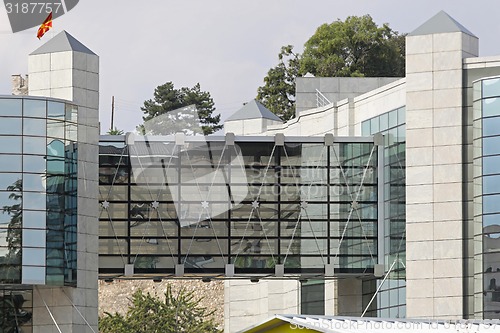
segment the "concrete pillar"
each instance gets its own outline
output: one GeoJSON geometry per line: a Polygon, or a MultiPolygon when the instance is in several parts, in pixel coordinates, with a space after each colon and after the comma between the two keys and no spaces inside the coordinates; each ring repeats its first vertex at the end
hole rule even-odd
{"type": "Polygon", "coordinates": [[[462,80],[463,57],[478,56],[478,39],[444,12],[440,12],[408,36],[406,40],[406,82],[407,87],[406,122],[406,216],[407,312],[407,318],[431,318],[454,319],[464,317],[464,280],[462,276],[464,267],[463,210],[463,176],[462,172],[463,134],[463,106],[462,80]]]}

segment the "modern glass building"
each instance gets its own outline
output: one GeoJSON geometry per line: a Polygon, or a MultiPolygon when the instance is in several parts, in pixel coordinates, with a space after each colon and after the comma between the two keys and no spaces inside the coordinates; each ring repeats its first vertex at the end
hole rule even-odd
{"type": "Polygon", "coordinates": [[[377,255],[378,157],[380,149],[373,141],[373,137],[359,138],[307,137],[236,137],[230,135],[223,137],[187,137],[178,142],[175,137],[148,136],[135,138],[133,142],[128,142],[124,136],[101,136],[100,151],[99,183],[101,209],[99,238],[100,244],[100,275],[107,278],[122,275],[126,265],[133,265],[135,276],[171,277],[176,275],[176,266],[183,265],[183,272],[187,274],[214,276],[242,276],[253,277],[313,274],[319,276],[339,274],[370,275],[378,262],[377,255]]]}

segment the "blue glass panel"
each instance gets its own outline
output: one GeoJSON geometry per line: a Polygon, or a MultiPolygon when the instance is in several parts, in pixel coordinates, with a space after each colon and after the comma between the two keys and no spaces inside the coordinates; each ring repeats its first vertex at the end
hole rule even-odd
{"type": "Polygon", "coordinates": [[[46,182],[46,178],[45,174],[29,174],[25,173],[23,176],[23,190],[26,191],[32,191],[41,192],[45,191],[46,182]]]}
{"type": "Polygon", "coordinates": [[[23,247],[30,247],[45,248],[46,238],[46,230],[40,229],[23,229],[22,232],[22,241],[23,247]]]}
{"type": "Polygon", "coordinates": [[[0,119],[0,134],[3,135],[22,135],[22,128],[21,123],[22,125],[22,119],[20,118],[4,118],[0,119]]]}
{"type": "Polygon", "coordinates": [[[46,121],[45,119],[25,118],[23,120],[23,135],[42,136],[46,136],[46,121]]]}
{"type": "Polygon", "coordinates": [[[0,191],[5,191],[9,187],[15,186],[16,181],[20,181],[22,177],[20,173],[4,173],[0,174],[0,191]]]}
{"type": "Polygon", "coordinates": [[[483,98],[495,96],[500,96],[500,78],[494,78],[496,79],[491,79],[483,80],[482,83],[482,96],[483,98]]]}
{"type": "Polygon", "coordinates": [[[46,153],[46,139],[43,137],[29,137],[25,136],[23,139],[23,153],[26,154],[30,154],[45,155],[46,153]]]}
{"type": "Polygon", "coordinates": [[[495,213],[500,212],[500,195],[489,195],[483,197],[483,212],[484,214],[495,213]]]}
{"type": "Polygon", "coordinates": [[[21,154],[22,152],[22,145],[21,147],[22,137],[20,136],[0,136],[0,153],[10,153],[21,154]]]}
{"type": "Polygon", "coordinates": [[[8,98],[10,99],[0,99],[0,116],[4,117],[5,116],[19,116],[19,118],[22,114],[22,100],[20,99],[14,99],[8,98]]]}
{"type": "Polygon", "coordinates": [[[22,224],[23,228],[40,229],[45,229],[46,227],[46,218],[47,212],[45,211],[33,211],[25,210],[24,208],[22,215],[22,224]]]}
{"type": "Polygon", "coordinates": [[[23,265],[38,266],[45,266],[45,254],[46,250],[43,248],[24,248],[23,251],[22,261],[23,265]]]}
{"type": "Polygon", "coordinates": [[[63,120],[65,119],[65,105],[64,103],[54,102],[49,101],[48,104],[48,110],[47,114],[48,118],[53,118],[63,120]]]}
{"type": "Polygon", "coordinates": [[[498,137],[489,137],[483,138],[483,155],[495,155],[500,154],[500,136],[496,136],[498,137]]]}
{"type": "Polygon", "coordinates": [[[491,118],[484,118],[482,121],[483,132],[483,136],[487,136],[500,135],[500,117],[495,117],[491,118]]]}
{"type": "Polygon", "coordinates": [[[500,225],[500,214],[493,214],[491,215],[483,215],[483,227],[485,227],[493,225],[500,225]]]}
{"type": "Polygon", "coordinates": [[[390,128],[394,127],[398,125],[398,110],[394,110],[394,111],[389,112],[389,128],[390,128]]]}
{"type": "Polygon", "coordinates": [[[487,194],[500,193],[500,175],[495,175],[493,176],[489,176],[483,177],[483,194],[487,194]]]}
{"type": "Polygon", "coordinates": [[[367,121],[362,122],[362,136],[369,136],[371,134],[370,127],[370,122],[369,120],[367,121]]]}
{"type": "Polygon", "coordinates": [[[389,117],[388,113],[385,113],[379,116],[379,131],[382,132],[386,130],[390,127],[389,122],[389,117]]]}
{"type": "Polygon", "coordinates": [[[25,99],[23,100],[24,106],[24,108],[23,112],[25,117],[31,117],[46,118],[46,101],[44,100],[36,100],[25,99]]]}
{"type": "Polygon", "coordinates": [[[482,116],[485,117],[492,116],[496,116],[500,115],[500,98],[487,98],[489,99],[484,99],[482,102],[482,116]]]}
{"type": "Polygon", "coordinates": [[[494,174],[500,173],[500,156],[490,156],[488,157],[484,157],[483,160],[483,175],[494,174]]]}
{"type": "Polygon", "coordinates": [[[379,117],[374,117],[376,118],[371,119],[371,134],[374,134],[379,132],[379,117]]]}
{"type": "Polygon", "coordinates": [[[45,173],[46,167],[46,156],[26,155],[24,156],[23,157],[23,172],[41,173],[45,173]]]}
{"type": "Polygon", "coordinates": [[[23,195],[24,199],[23,204],[23,209],[40,210],[45,210],[46,208],[46,194],[44,193],[28,192],[24,192],[23,195]]]}
{"type": "Polygon", "coordinates": [[[0,155],[0,172],[20,172],[21,170],[21,155],[0,155]]]}

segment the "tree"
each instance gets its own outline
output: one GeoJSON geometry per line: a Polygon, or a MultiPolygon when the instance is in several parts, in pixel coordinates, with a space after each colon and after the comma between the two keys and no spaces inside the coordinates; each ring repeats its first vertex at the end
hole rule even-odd
{"type": "Polygon", "coordinates": [[[145,115],[143,117],[144,123],[137,128],[142,135],[146,133],[166,135],[175,133],[180,130],[188,134],[201,134],[208,135],[222,128],[220,124],[220,115],[213,115],[215,109],[213,100],[208,92],[201,91],[199,82],[192,88],[184,87],[176,89],[171,81],[157,87],[154,93],[154,98],[146,101],[141,109],[145,115]]]}
{"type": "Polygon", "coordinates": [[[343,22],[338,20],[330,24],[322,24],[315,33],[305,44],[304,52],[300,61],[300,69],[302,73],[309,72],[315,76],[330,77],[335,76],[346,77],[350,76],[383,77],[405,76],[405,35],[400,35],[394,31],[385,23],[379,28],[369,14],[361,17],[350,16],[343,22]]]}
{"type": "Polygon", "coordinates": [[[267,75],[264,79],[265,85],[258,88],[258,92],[257,99],[266,106],[266,107],[285,121],[291,119],[295,113],[295,79],[299,74],[299,55],[293,52],[293,45],[282,46],[278,58],[280,62],[276,67],[270,69],[267,75]]]}
{"type": "Polygon", "coordinates": [[[124,133],[124,131],[116,128],[116,127],[113,129],[109,129],[107,133],[105,134],[110,135],[123,135],[124,133]]]}
{"type": "Polygon", "coordinates": [[[188,292],[182,288],[176,296],[173,292],[169,284],[165,293],[165,300],[163,301],[149,294],[145,294],[140,290],[135,292],[132,297],[132,305],[124,316],[117,313],[115,314],[106,313],[99,321],[99,331],[102,333],[186,333],[211,332],[216,333],[221,332],[216,326],[211,317],[213,313],[200,305],[201,299],[195,299],[193,292],[188,292]]]}
{"type": "Polygon", "coordinates": [[[386,23],[379,28],[369,14],[361,17],[351,16],[344,21],[338,20],[330,24],[322,24],[304,45],[304,51],[302,55],[293,52],[293,47],[289,45],[282,47],[278,56],[280,63],[275,67],[270,69],[264,80],[264,85],[258,88],[257,99],[273,112],[285,120],[292,118],[295,111],[295,78],[308,73],[322,77],[347,77],[352,76],[379,77],[396,77],[405,75],[405,35],[392,30],[386,23]]]}

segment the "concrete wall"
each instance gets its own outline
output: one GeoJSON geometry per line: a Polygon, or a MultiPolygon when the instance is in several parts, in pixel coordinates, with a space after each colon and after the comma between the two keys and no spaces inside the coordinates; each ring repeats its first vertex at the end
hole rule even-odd
{"type": "Polygon", "coordinates": [[[97,308],[98,302],[97,292],[98,248],[98,149],[99,127],[98,119],[99,83],[99,58],[95,55],[71,51],[63,52],[33,55],[29,56],[29,94],[35,96],[43,96],[59,98],[71,101],[78,106],[78,203],[77,288],[60,288],[36,287],[33,296],[33,314],[34,332],[52,332],[55,328],[43,301],[45,301],[61,328],[65,332],[92,332],[78,312],[82,314],[96,332],[98,316],[97,308]]]}
{"type": "Polygon", "coordinates": [[[296,80],[296,116],[301,115],[303,111],[309,110],[318,107],[317,102],[317,95],[316,90],[319,90],[332,104],[342,100],[355,97],[367,92],[388,84],[399,79],[392,77],[373,77],[369,78],[349,77],[298,77],[296,80]]]}
{"type": "Polygon", "coordinates": [[[462,136],[463,123],[462,66],[463,58],[478,55],[478,42],[476,38],[460,32],[426,35],[408,36],[406,44],[406,82],[407,92],[406,115],[407,136],[406,147],[406,191],[407,313],[408,318],[434,318],[451,319],[462,318],[464,314],[464,287],[462,273],[464,269],[463,211],[462,160],[463,153],[462,136]]]}

